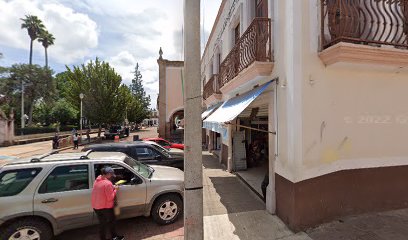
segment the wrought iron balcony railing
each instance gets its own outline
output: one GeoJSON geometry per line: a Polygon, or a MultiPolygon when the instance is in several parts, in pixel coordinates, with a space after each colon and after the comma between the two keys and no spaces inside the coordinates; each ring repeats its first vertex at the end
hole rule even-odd
{"type": "Polygon", "coordinates": [[[268,62],[272,61],[271,48],[271,20],[267,18],[255,18],[249,27],[242,35],[225,59],[220,65],[219,80],[219,86],[220,88],[237,76],[241,71],[250,66],[253,62],[257,61],[268,62]]]}
{"type": "Polygon", "coordinates": [[[216,74],[214,74],[205,85],[204,87],[203,94],[203,98],[205,99],[209,98],[212,94],[216,93],[220,93],[219,90],[218,83],[219,83],[218,79],[218,75],[216,74]]]}
{"type": "Polygon", "coordinates": [[[324,49],[340,42],[347,42],[361,44],[368,44],[391,45],[400,48],[408,48],[408,0],[321,0],[321,27],[322,45],[324,49]]]}

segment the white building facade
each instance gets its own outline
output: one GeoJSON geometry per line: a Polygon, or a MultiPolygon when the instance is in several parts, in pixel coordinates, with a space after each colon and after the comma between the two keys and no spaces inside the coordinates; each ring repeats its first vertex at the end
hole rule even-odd
{"type": "Polygon", "coordinates": [[[341,216],[366,212],[408,207],[407,181],[408,169],[408,149],[405,144],[408,133],[408,93],[408,1],[372,0],[359,1],[360,5],[352,1],[339,0],[223,0],[202,59],[203,98],[207,109],[203,115],[209,149],[215,152],[230,171],[235,171],[262,197],[262,182],[266,189],[266,207],[270,213],[275,213],[294,230],[301,230],[341,216]],[[369,14],[374,11],[383,14],[369,14]]]}

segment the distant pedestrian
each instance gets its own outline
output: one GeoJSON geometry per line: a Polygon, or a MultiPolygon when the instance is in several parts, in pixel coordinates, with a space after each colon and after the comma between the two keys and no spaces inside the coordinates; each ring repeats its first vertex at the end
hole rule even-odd
{"type": "Polygon", "coordinates": [[[125,129],[125,133],[128,138],[130,135],[130,129],[128,125],[125,129]]]}
{"type": "Polygon", "coordinates": [[[87,140],[89,144],[91,140],[90,135],[91,128],[89,127],[86,132],[87,140]]]}
{"type": "Polygon", "coordinates": [[[58,133],[55,133],[54,137],[53,138],[53,149],[58,149],[59,147],[59,138],[58,133]]]}
{"type": "Polygon", "coordinates": [[[78,149],[79,145],[79,138],[78,133],[74,133],[76,134],[73,136],[74,149],[78,149]]]}
{"type": "Polygon", "coordinates": [[[119,190],[118,186],[114,186],[111,181],[114,177],[114,170],[110,167],[106,167],[101,170],[101,175],[97,177],[93,187],[92,194],[92,206],[98,218],[100,227],[99,231],[100,239],[103,240],[109,239],[106,236],[106,231],[109,230],[111,239],[116,240],[122,240],[125,238],[122,236],[118,236],[116,229],[116,220],[114,210],[114,204],[116,196],[117,191],[119,190]]]}

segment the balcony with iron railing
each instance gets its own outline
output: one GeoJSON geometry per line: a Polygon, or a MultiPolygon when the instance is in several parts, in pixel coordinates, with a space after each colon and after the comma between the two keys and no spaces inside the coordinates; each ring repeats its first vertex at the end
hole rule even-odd
{"type": "Polygon", "coordinates": [[[267,18],[255,18],[247,29],[238,40],[227,56],[220,65],[219,78],[218,82],[221,92],[225,92],[226,85],[230,85],[231,82],[238,82],[235,84],[241,84],[256,75],[270,75],[273,68],[273,58],[271,48],[271,20],[267,18]],[[239,75],[242,75],[238,81],[233,80],[239,77],[239,75]]]}
{"type": "Polygon", "coordinates": [[[221,93],[219,90],[219,86],[218,75],[216,74],[214,74],[205,85],[204,88],[203,93],[203,97],[205,102],[212,103],[216,100],[220,100],[221,98],[221,93]]]}
{"type": "Polygon", "coordinates": [[[339,62],[348,62],[353,63],[358,62],[372,64],[376,64],[396,66],[408,66],[408,60],[399,61],[401,57],[406,59],[408,52],[408,0],[321,0],[321,41],[322,51],[320,57],[327,66],[339,62]]]}

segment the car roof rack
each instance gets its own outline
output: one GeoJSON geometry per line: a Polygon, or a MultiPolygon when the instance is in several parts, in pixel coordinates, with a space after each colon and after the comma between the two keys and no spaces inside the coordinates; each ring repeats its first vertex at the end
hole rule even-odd
{"type": "Polygon", "coordinates": [[[60,152],[57,150],[53,150],[55,151],[52,151],[48,153],[41,155],[37,157],[31,158],[30,162],[34,163],[35,162],[39,162],[43,159],[54,154],[56,154],[60,152]]]}
{"type": "MultiPolygon", "coordinates": [[[[54,154],[60,153],[59,152],[58,150],[54,150],[56,151],[53,151],[49,153],[42,155],[38,157],[33,158],[29,161],[32,163],[39,162],[41,162],[41,160],[54,154]]],[[[89,150],[85,152],[83,152],[79,158],[80,160],[89,159],[89,154],[94,150],[89,150]]]]}
{"type": "Polygon", "coordinates": [[[81,155],[80,159],[89,159],[88,155],[92,152],[94,151],[91,149],[89,150],[88,150],[83,154],[85,155],[81,155]]]}

